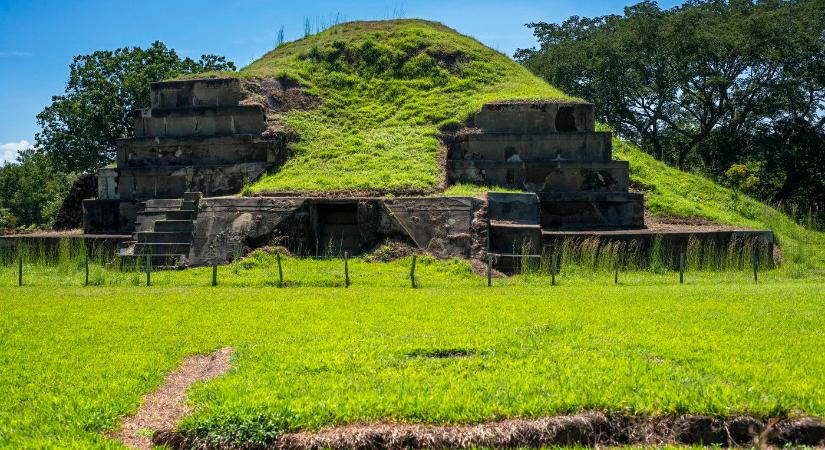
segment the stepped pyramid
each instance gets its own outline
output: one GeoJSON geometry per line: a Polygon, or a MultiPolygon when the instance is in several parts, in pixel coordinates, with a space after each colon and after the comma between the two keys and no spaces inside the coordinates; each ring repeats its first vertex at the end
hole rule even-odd
{"type": "Polygon", "coordinates": [[[611,132],[596,132],[593,104],[573,102],[502,102],[486,104],[474,117],[472,127],[459,132],[450,145],[447,164],[448,176],[451,181],[500,186],[530,192],[526,194],[489,193],[488,200],[490,226],[490,251],[503,253],[540,252],[542,231],[561,230],[601,230],[636,229],[644,227],[643,194],[629,192],[629,166],[627,162],[612,159],[611,132]]]}
{"type": "Polygon", "coordinates": [[[243,105],[242,101],[245,97],[241,82],[237,77],[156,82],[150,86],[151,107],[134,111],[134,137],[118,140],[117,167],[100,169],[98,173],[98,199],[84,202],[85,228],[89,231],[131,232],[137,227],[135,221],[148,199],[179,199],[187,192],[200,192],[207,196],[235,194],[248,182],[255,179],[269,167],[282,159],[285,151],[282,134],[265,139],[266,124],[265,113],[261,105],[243,105]]]}

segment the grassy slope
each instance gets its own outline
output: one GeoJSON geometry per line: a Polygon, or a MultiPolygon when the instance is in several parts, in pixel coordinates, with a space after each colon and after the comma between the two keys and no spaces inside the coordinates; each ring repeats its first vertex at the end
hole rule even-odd
{"type": "Polygon", "coordinates": [[[645,413],[688,412],[726,415],[744,411],[759,415],[773,415],[798,409],[808,414],[825,415],[824,353],[809,350],[823,347],[822,284],[784,282],[755,285],[672,285],[650,287],[608,287],[609,275],[602,284],[548,289],[546,284],[493,287],[480,297],[477,277],[472,287],[462,280],[440,288],[313,288],[291,289],[220,287],[160,288],[3,288],[0,359],[0,448],[64,448],[115,447],[99,433],[117,426],[118,417],[136,409],[141,396],[154,389],[184,356],[230,345],[238,349],[228,376],[195,387],[189,395],[199,411],[185,422],[184,429],[203,435],[231,436],[255,441],[290,428],[386,418],[418,422],[471,422],[509,416],[537,416],[592,408],[645,413]],[[461,348],[477,352],[467,358],[433,359],[408,355],[443,348],[461,348]]]}
{"type": "Polygon", "coordinates": [[[439,144],[436,135],[440,125],[465,121],[485,102],[502,99],[569,98],[502,54],[437,23],[414,20],[394,20],[378,22],[352,22],[330,28],[316,35],[282,45],[241,71],[241,75],[252,77],[276,77],[285,75],[301,82],[312,93],[324,99],[324,105],[316,111],[287,113],[284,118],[301,136],[296,155],[277,173],[264,177],[250,187],[249,192],[274,191],[363,190],[398,191],[434,189],[442,180],[437,161],[439,144]]]}
{"type": "Polygon", "coordinates": [[[825,234],[806,229],[775,209],[744,195],[736,195],[730,190],[701,176],[680,171],[659,161],[630,144],[614,138],[614,158],[630,161],[631,181],[644,190],[647,211],[655,215],[673,215],[687,217],[702,217],[717,223],[772,230],[783,251],[784,262],[788,269],[801,275],[810,270],[820,272],[825,265],[825,234]]]}

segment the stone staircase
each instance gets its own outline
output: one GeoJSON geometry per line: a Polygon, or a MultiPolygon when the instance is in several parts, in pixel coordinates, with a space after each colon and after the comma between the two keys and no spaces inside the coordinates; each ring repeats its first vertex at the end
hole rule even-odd
{"type": "Polygon", "coordinates": [[[193,233],[198,213],[199,203],[202,197],[201,192],[184,192],[182,199],[165,199],[147,200],[144,204],[144,208],[138,213],[136,231],[133,236],[133,240],[126,243],[126,248],[121,251],[121,256],[144,262],[148,254],[153,266],[162,268],[179,267],[184,264],[189,256],[193,242],[193,233]]]}

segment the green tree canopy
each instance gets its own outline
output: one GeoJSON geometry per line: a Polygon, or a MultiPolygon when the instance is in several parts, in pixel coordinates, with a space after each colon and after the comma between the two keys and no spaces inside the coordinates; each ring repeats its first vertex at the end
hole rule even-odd
{"type": "Polygon", "coordinates": [[[50,157],[60,170],[68,172],[90,172],[112,161],[115,155],[117,138],[130,136],[132,132],[130,113],[133,109],[150,106],[149,87],[150,83],[179,75],[221,70],[235,71],[235,65],[221,56],[204,55],[197,61],[190,58],[181,59],[174,50],[157,41],[148,48],[128,47],[110,51],[97,51],[91,54],[74,57],[70,67],[69,79],[64,94],[52,97],[52,103],[36,117],[42,129],[36,136],[36,148],[50,157]]]}
{"type": "Polygon", "coordinates": [[[59,210],[63,199],[70,187],[74,177],[55,169],[48,156],[32,149],[20,151],[16,163],[6,162],[0,169],[0,229],[50,224],[59,210]]]}
{"type": "Polygon", "coordinates": [[[825,0],[772,1],[712,0],[691,2],[665,11],[649,0],[624,9],[624,14],[590,18],[574,16],[560,24],[540,22],[528,24],[541,44],[538,49],[520,49],[515,56],[530,69],[563,90],[596,103],[599,119],[610,124],[621,136],[633,140],[646,151],[681,168],[699,170],[721,179],[732,164],[743,164],[772,172],[759,174],[760,183],[752,189],[764,199],[780,202],[811,195],[825,202],[825,186],[821,175],[825,166],[822,153],[825,124],[825,0]]]}

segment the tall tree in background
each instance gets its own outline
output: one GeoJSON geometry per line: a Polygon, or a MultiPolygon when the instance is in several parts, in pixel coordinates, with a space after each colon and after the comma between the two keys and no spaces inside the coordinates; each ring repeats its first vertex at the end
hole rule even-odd
{"type": "Polygon", "coordinates": [[[158,41],[146,49],[137,47],[123,48],[112,51],[97,51],[89,55],[75,56],[70,67],[69,79],[64,95],[52,97],[52,103],[37,116],[38,123],[43,130],[36,135],[36,149],[49,157],[60,170],[68,172],[90,172],[112,161],[116,151],[116,139],[132,135],[130,113],[133,109],[149,106],[149,87],[150,83],[183,74],[190,74],[211,71],[235,71],[235,65],[223,57],[212,55],[204,55],[197,61],[190,58],[181,59],[176,52],[158,41]]]}
{"type": "Polygon", "coordinates": [[[525,66],[565,91],[596,103],[599,119],[608,123],[622,136],[638,143],[644,150],[683,169],[695,169],[720,179],[733,164],[745,164],[759,174],[760,181],[751,193],[776,203],[803,196],[825,203],[825,185],[821,176],[825,167],[822,154],[825,119],[825,0],[781,1],[712,0],[691,2],[666,11],[650,0],[624,9],[624,15],[585,18],[574,16],[560,24],[539,22],[528,24],[540,42],[539,49],[521,49],[515,55],[525,66]]]}

